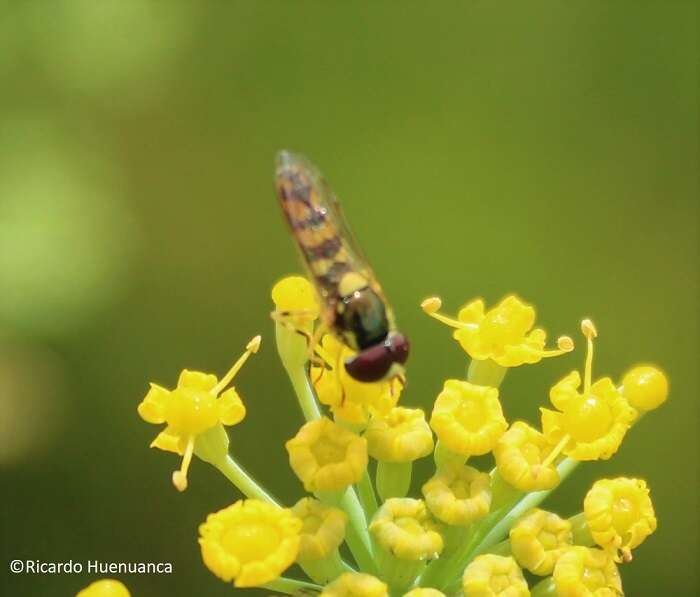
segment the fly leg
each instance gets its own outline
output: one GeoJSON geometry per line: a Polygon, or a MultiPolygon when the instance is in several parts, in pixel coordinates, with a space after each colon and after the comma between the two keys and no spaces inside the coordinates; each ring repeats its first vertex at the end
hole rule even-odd
{"type": "Polygon", "coordinates": [[[321,373],[315,383],[320,379],[327,365],[321,357],[316,354],[322,338],[328,329],[324,323],[320,323],[316,328],[312,334],[305,330],[298,327],[299,326],[294,323],[305,318],[313,317],[315,313],[309,310],[296,310],[294,311],[272,311],[270,315],[274,321],[284,326],[289,330],[304,337],[307,345],[307,359],[310,364],[321,367],[321,373]]]}

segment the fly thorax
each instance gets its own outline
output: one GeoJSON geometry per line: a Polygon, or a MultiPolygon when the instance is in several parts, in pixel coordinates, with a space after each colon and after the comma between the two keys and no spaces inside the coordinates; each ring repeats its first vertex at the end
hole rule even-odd
{"type": "Polygon", "coordinates": [[[337,304],[337,318],[336,323],[342,330],[343,335],[349,345],[357,350],[361,350],[379,343],[385,339],[389,331],[389,323],[384,302],[374,290],[366,285],[342,296],[342,300],[337,304]]]}

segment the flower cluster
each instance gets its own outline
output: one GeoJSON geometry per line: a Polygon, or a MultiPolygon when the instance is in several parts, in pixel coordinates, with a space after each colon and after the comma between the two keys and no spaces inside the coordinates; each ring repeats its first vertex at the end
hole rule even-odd
{"type": "MultiPolygon", "coordinates": [[[[581,462],[611,458],[632,426],[667,399],[668,386],[664,373],[650,365],[634,367],[616,385],[610,377],[593,377],[594,324],[586,319],[580,324],[587,348],[583,372],[571,372],[550,387],[548,408],[542,408],[539,427],[524,421],[508,421],[505,398],[499,388],[507,370],[573,351],[573,340],[563,335],[548,349],[544,330],[535,326],[535,309],[511,295],[489,310],[481,300],[470,301],[454,319],[440,312],[442,303],[436,296],[421,303],[424,313],[454,329],[453,338],[471,359],[466,378],[446,379],[430,412],[398,405],[406,380],[400,375],[374,383],[361,383],[349,375],[343,363],[355,354],[319,320],[323,309],[313,287],[305,278],[294,276],[279,281],[272,290],[276,346],[306,422],[285,444],[291,469],[308,495],[289,508],[280,504],[245,471],[230,452],[226,427],[242,422],[247,410],[235,389],[227,387],[249,356],[259,350],[260,337],[253,339],[231,370],[220,380],[210,374],[184,371],[173,391],[153,384],[137,411],[149,423],[167,425],[151,445],[183,456],[181,467],[172,475],[177,490],[186,489],[188,465],[195,456],[219,469],[245,497],[206,518],[198,531],[203,564],[218,578],[237,587],[263,587],[277,594],[319,594],[323,597],[419,597],[616,596],[623,591],[618,565],[632,560],[632,552],[656,529],[656,519],[645,481],[623,477],[596,481],[584,498],[581,511],[565,518],[538,507],[581,462]],[[431,456],[435,471],[411,496],[414,461],[431,456]],[[480,470],[470,458],[490,454],[494,460],[492,470],[480,470]],[[284,574],[295,563],[307,576],[298,580],[284,574]]],[[[79,597],[106,597],[113,594],[91,585],[79,597]]],[[[115,596],[128,597],[127,589],[117,587],[115,596]]]]}

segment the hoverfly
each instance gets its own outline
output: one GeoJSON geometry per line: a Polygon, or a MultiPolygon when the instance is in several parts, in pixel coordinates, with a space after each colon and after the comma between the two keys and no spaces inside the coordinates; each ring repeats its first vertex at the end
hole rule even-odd
{"type": "Polygon", "coordinates": [[[361,382],[373,382],[395,377],[402,378],[403,368],[409,353],[409,340],[396,330],[393,314],[375,277],[345,224],[338,202],[318,170],[301,155],[283,151],[277,155],[276,184],[280,204],[302,255],[304,262],[320,298],[323,325],[348,347],[358,354],[346,360],[345,367],[349,375],[361,382]]]}

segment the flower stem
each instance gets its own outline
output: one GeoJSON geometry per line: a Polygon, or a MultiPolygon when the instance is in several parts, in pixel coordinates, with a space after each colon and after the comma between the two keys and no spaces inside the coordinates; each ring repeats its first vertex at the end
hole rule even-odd
{"type": "Polygon", "coordinates": [[[373,550],[371,540],[367,531],[368,523],[364,512],[357,496],[352,488],[348,488],[341,499],[341,506],[348,515],[349,519],[349,524],[346,530],[346,540],[358,564],[362,570],[371,573],[376,573],[376,566],[373,555],[373,550]]]}
{"type": "Polygon", "coordinates": [[[396,497],[401,498],[406,496],[410,487],[412,472],[412,462],[402,463],[394,463],[379,461],[377,465],[376,481],[377,491],[382,501],[396,497]]]}
{"type": "Polygon", "coordinates": [[[297,562],[307,575],[315,582],[324,585],[333,580],[341,574],[345,572],[354,572],[354,569],[341,559],[338,549],[336,549],[328,557],[317,560],[298,560],[297,562]]]}
{"type": "Polygon", "coordinates": [[[595,543],[589,529],[586,521],[585,514],[582,512],[569,518],[574,544],[586,546],[593,546],[595,543]]]}
{"type": "MultiPolygon", "coordinates": [[[[517,519],[518,519],[527,511],[537,506],[548,497],[556,487],[552,489],[528,493],[521,499],[514,506],[483,538],[470,555],[470,559],[482,553],[500,541],[508,532],[517,519]]],[[[557,467],[560,478],[560,484],[575,469],[579,462],[566,458],[557,467]]]]}
{"type": "Polygon", "coordinates": [[[367,469],[357,485],[357,490],[361,504],[366,514],[366,519],[371,520],[378,508],[377,500],[371,478],[367,469]]]}
{"type": "Polygon", "coordinates": [[[280,504],[262,487],[238,464],[234,458],[227,454],[225,458],[210,463],[214,466],[236,486],[246,497],[261,500],[279,506],[280,504]]]}
{"type": "Polygon", "coordinates": [[[317,420],[321,418],[321,413],[307,374],[304,368],[296,368],[288,371],[288,374],[304,416],[307,421],[317,420]]]}
{"type": "Polygon", "coordinates": [[[466,457],[453,452],[443,444],[439,438],[435,444],[434,455],[433,455],[436,466],[438,469],[451,464],[463,464],[467,461],[466,457]]]}
{"type": "Polygon", "coordinates": [[[479,385],[494,387],[498,388],[505,376],[507,368],[499,365],[491,359],[480,360],[472,359],[468,368],[467,377],[467,381],[474,384],[479,385]]]}
{"type": "Polygon", "coordinates": [[[285,577],[280,577],[262,586],[266,589],[292,595],[297,594],[304,590],[310,590],[314,592],[320,592],[324,588],[316,584],[285,577]]]}
{"type": "MultiPolygon", "coordinates": [[[[459,580],[455,577],[459,577],[465,566],[477,556],[487,551],[502,540],[516,521],[527,511],[539,505],[556,487],[551,489],[529,493],[514,503],[510,508],[506,507],[487,517],[480,524],[474,541],[461,552],[461,556],[454,565],[450,567],[448,581],[452,581],[448,586],[448,591],[458,585],[459,580]]],[[[561,483],[580,463],[566,457],[557,467],[561,483]]]]}
{"type": "Polygon", "coordinates": [[[510,556],[512,553],[510,540],[505,540],[495,545],[488,550],[488,553],[501,556],[510,556]]]}
{"type": "Polygon", "coordinates": [[[392,595],[402,595],[406,592],[420,572],[424,569],[426,564],[424,560],[405,560],[396,558],[393,554],[378,546],[376,554],[381,572],[381,576],[390,586],[392,595]]]}
{"type": "Polygon", "coordinates": [[[552,577],[547,577],[541,581],[531,590],[530,595],[532,597],[556,597],[557,593],[555,585],[552,577]]]}
{"type": "Polygon", "coordinates": [[[364,573],[377,574],[377,569],[373,552],[373,546],[368,531],[368,523],[364,512],[357,496],[351,486],[341,492],[316,492],[317,499],[329,505],[342,508],[348,516],[348,524],[346,528],[345,540],[357,564],[364,573]]]}

